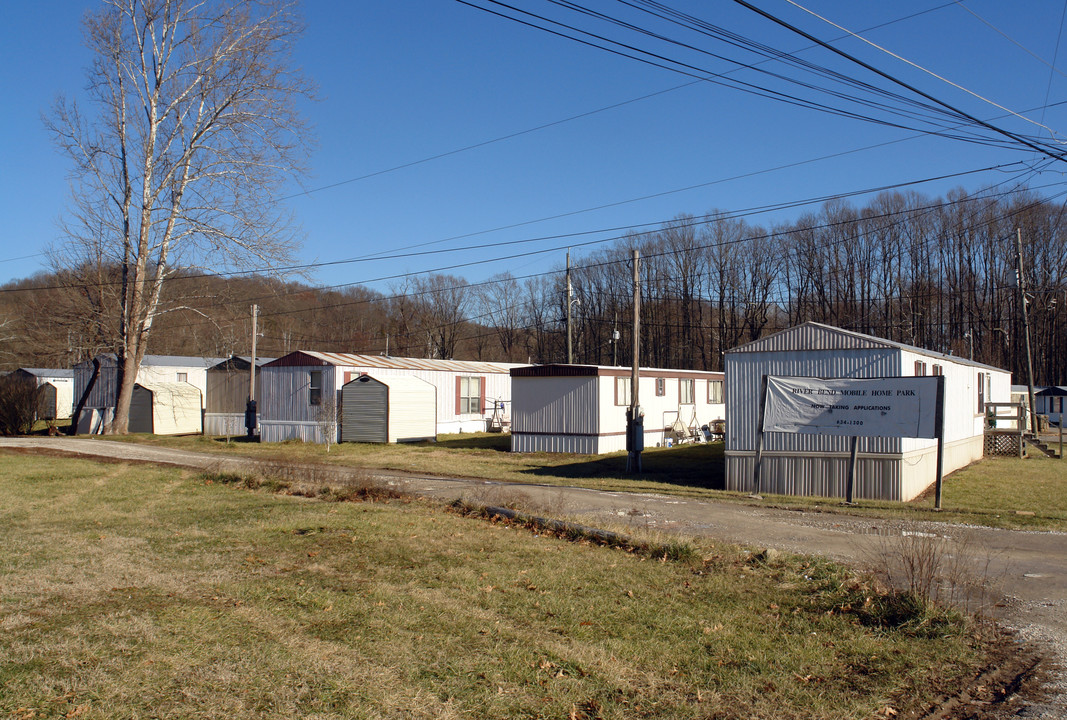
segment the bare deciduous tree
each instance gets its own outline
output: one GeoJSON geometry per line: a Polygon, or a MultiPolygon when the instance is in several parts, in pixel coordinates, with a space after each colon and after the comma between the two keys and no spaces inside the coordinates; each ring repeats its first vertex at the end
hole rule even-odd
{"type": "Polygon", "coordinates": [[[292,5],[282,0],[211,2],[192,0],[107,0],[101,10],[85,19],[87,42],[93,54],[86,95],[93,112],[84,116],[76,104],[60,99],[47,123],[59,146],[74,160],[74,198],[66,224],[67,238],[51,255],[57,270],[99,262],[119,267],[117,321],[113,347],[119,359],[121,379],[113,428],[118,434],[126,432],[133,387],[161,301],[163,283],[178,269],[209,265],[214,269],[255,264],[269,266],[286,261],[295,245],[292,230],[273,202],[284,181],[302,169],[307,135],[295,101],[310,94],[310,85],[291,69],[291,44],[302,29],[292,5]]]}

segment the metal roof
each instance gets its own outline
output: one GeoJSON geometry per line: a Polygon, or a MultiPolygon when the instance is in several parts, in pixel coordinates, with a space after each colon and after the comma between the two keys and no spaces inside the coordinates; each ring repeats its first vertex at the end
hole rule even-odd
{"type": "Polygon", "coordinates": [[[60,369],[38,368],[18,368],[18,370],[37,377],[69,378],[73,378],[73,369],[60,369]]]}
{"type": "MultiPolygon", "coordinates": [[[[512,377],[582,377],[605,376],[624,376],[632,373],[632,367],[620,366],[586,365],[560,363],[517,367],[511,370],[512,377]]],[[[699,377],[723,378],[725,373],[714,371],[688,370],[641,367],[639,372],[642,376],[699,377]]]]}
{"type": "MultiPolygon", "coordinates": [[[[251,364],[251,356],[239,356],[235,355],[221,361],[209,368],[215,370],[248,370],[251,364]]],[[[265,357],[256,357],[256,365],[257,368],[274,361],[277,358],[265,357]]]]}
{"type": "Polygon", "coordinates": [[[960,364],[1001,372],[1008,371],[958,356],[950,355],[849,330],[809,321],[726,351],[726,354],[770,352],[791,352],[799,350],[845,350],[868,349],[893,349],[911,352],[960,364]]]}
{"type": "Polygon", "coordinates": [[[341,366],[452,372],[476,374],[508,374],[513,367],[526,367],[523,364],[412,358],[401,358],[388,356],[317,352],[313,351],[295,351],[264,366],[341,366]]]}

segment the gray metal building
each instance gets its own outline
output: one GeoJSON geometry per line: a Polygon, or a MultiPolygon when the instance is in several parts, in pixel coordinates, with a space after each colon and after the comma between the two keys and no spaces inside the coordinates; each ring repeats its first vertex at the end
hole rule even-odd
{"type": "MultiPolygon", "coordinates": [[[[945,474],[982,458],[986,402],[1010,402],[1010,373],[994,367],[839,328],[808,322],[726,352],[726,485],[729,490],[749,491],[753,484],[761,380],[766,375],[835,378],[864,378],[945,375],[945,474]]],[[[842,497],[848,472],[850,438],[837,436],[769,433],[765,434],[760,491],[779,494],[842,497]]],[[[859,439],[855,498],[909,500],[919,495],[936,480],[936,440],[863,436],[859,439]]]]}

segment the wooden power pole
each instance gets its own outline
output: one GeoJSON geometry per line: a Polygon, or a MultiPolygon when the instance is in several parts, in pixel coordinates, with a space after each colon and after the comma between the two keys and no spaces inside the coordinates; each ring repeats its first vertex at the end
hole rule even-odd
{"type": "Polygon", "coordinates": [[[1036,437],[1037,431],[1037,424],[1033,372],[1031,341],[1029,322],[1028,303],[1026,293],[1023,267],[1022,250],[1021,228],[1017,228],[1017,260],[1018,286],[1020,298],[1020,307],[1023,321],[1027,363],[1028,383],[1028,395],[1030,407],[1030,421],[1031,431],[1036,437]]]}
{"type": "Polygon", "coordinates": [[[635,249],[632,254],[633,270],[633,342],[630,403],[627,413],[627,472],[642,473],[641,456],[644,441],[643,418],[639,403],[640,317],[640,294],[639,251],[635,249]]]}
{"type": "Polygon", "coordinates": [[[566,305],[566,322],[567,344],[567,364],[573,364],[572,315],[572,289],[571,272],[570,255],[568,250],[566,257],[566,305]]]}

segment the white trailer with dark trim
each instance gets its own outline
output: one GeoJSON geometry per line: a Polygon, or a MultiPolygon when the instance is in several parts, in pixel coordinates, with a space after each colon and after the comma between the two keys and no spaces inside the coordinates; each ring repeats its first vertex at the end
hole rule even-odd
{"type": "MultiPolygon", "coordinates": [[[[512,369],[511,450],[517,452],[558,452],[588,454],[609,453],[626,449],[626,411],[630,403],[632,368],[589,365],[551,364],[512,369]]],[[[703,428],[722,421],[725,411],[723,394],[724,374],[719,372],[672,369],[641,368],[639,378],[638,401],[644,413],[645,447],[661,446],[678,439],[705,439],[703,428]]]]}

